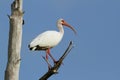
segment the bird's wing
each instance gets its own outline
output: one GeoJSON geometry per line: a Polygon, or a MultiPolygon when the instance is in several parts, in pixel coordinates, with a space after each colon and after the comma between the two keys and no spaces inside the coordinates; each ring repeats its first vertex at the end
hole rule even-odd
{"type": "Polygon", "coordinates": [[[45,31],[47,32],[43,32],[43,33],[39,35],[34,39],[33,40],[30,44],[30,47],[33,47],[38,45],[42,47],[47,46],[55,46],[57,44],[54,42],[58,40],[59,42],[58,38],[59,36],[59,32],[55,31],[45,31]]]}

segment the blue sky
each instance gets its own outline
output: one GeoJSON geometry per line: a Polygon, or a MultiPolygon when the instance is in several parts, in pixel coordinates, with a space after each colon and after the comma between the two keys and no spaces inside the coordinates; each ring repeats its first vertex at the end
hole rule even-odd
{"type": "MultiPolygon", "coordinates": [[[[57,19],[62,18],[64,19],[76,29],[78,34],[75,36],[71,30],[67,28],[63,28],[65,29],[65,34],[60,44],[51,50],[52,55],[57,59],[60,57],[67,47],[68,44],[71,39],[74,43],[74,47],[75,46],[67,57],[64,61],[64,63],[59,70],[59,74],[53,76],[48,80],[76,80],[74,79],[81,80],[120,80],[120,57],[119,59],[120,53],[120,5],[120,0],[59,0],[61,1],[53,0],[48,0],[50,1],[42,0],[29,0],[29,2],[25,0],[24,1],[23,9],[25,12],[24,16],[25,24],[23,27],[23,39],[21,53],[21,59],[22,59],[21,63],[20,72],[20,80],[38,80],[47,70],[47,66],[45,62],[42,58],[43,57],[40,57],[45,55],[44,51],[37,52],[33,52],[29,51],[28,46],[28,45],[33,38],[34,38],[39,34],[47,30],[57,30],[56,23],[57,19]]],[[[9,20],[7,16],[7,14],[11,14],[10,5],[13,0],[1,0],[0,5],[0,29],[0,38],[1,36],[0,42],[1,46],[0,47],[0,80],[4,80],[4,72],[6,67],[7,59],[8,38],[9,28],[9,20]]]]}

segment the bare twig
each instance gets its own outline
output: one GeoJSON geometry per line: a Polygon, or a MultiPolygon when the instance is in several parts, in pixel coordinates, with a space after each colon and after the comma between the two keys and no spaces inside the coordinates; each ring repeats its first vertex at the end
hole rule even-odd
{"type": "Polygon", "coordinates": [[[73,47],[73,43],[74,42],[70,41],[69,45],[65,52],[64,53],[59,59],[57,63],[47,72],[38,80],[46,80],[54,74],[59,73],[57,72],[61,65],[63,61],[68,54],[71,50],[73,47]]]}

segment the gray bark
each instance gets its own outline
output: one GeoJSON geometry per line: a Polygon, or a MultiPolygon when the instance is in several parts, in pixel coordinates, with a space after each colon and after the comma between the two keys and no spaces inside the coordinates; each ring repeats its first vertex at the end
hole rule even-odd
{"type": "Polygon", "coordinates": [[[23,19],[22,4],[22,0],[15,0],[11,5],[11,14],[12,15],[8,16],[10,20],[9,22],[10,24],[9,37],[8,52],[8,58],[7,65],[6,67],[4,80],[19,80],[19,76],[20,60],[21,60],[20,57],[21,46],[22,38],[22,27],[23,19]]]}

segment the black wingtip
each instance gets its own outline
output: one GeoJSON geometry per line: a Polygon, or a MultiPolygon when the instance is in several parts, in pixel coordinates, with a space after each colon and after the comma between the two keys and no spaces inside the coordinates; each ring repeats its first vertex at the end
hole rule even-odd
{"type": "Polygon", "coordinates": [[[30,48],[30,44],[29,43],[28,48],[30,48]]]}
{"type": "Polygon", "coordinates": [[[32,50],[34,48],[29,48],[29,50],[32,50]]]}
{"type": "Polygon", "coordinates": [[[31,48],[29,44],[28,46],[29,50],[32,50],[32,46],[31,48]]]}

